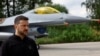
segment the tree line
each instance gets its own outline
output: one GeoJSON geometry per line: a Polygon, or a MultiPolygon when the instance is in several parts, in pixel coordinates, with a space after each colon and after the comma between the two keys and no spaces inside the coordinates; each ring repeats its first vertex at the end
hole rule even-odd
{"type": "Polygon", "coordinates": [[[8,17],[18,14],[20,14],[27,11],[31,9],[34,9],[36,4],[39,5],[39,4],[52,3],[51,0],[0,0],[0,15],[1,19],[3,17],[8,17]]]}

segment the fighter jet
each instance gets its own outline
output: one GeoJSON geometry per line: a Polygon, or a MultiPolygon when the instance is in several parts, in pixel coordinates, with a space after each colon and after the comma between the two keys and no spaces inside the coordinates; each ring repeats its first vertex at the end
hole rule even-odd
{"type": "MultiPolygon", "coordinates": [[[[47,25],[48,26],[63,25],[67,23],[69,24],[74,23],[74,24],[79,23],[89,22],[91,19],[81,17],[77,16],[69,15],[71,14],[62,13],[55,9],[51,7],[41,7],[34,9],[26,12],[22,14],[19,14],[25,16],[29,18],[29,25],[30,29],[29,27],[29,32],[28,36],[34,40],[34,37],[40,38],[39,37],[47,36],[48,34],[47,30],[46,29],[47,25]]],[[[10,37],[8,36],[11,36],[14,32],[14,28],[13,27],[14,23],[14,19],[18,16],[20,15],[16,15],[16,16],[9,17],[1,20],[0,27],[0,41],[4,41],[10,37]]]]}

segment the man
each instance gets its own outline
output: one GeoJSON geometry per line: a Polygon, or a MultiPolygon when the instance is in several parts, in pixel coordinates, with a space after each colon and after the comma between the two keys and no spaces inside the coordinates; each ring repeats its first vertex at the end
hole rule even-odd
{"type": "Polygon", "coordinates": [[[14,24],[15,32],[13,36],[12,36],[3,44],[2,49],[2,56],[39,56],[38,49],[37,51],[36,43],[31,39],[27,36],[28,32],[29,25],[28,20],[28,18],[24,16],[19,16],[15,18],[14,24]]]}

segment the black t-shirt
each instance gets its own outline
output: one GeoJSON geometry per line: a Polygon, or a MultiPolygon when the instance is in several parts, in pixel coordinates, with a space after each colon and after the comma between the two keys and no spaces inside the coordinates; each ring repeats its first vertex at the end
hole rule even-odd
{"type": "Polygon", "coordinates": [[[2,49],[2,56],[39,56],[38,49],[37,51],[36,43],[34,42],[35,41],[27,37],[24,37],[23,41],[19,36],[14,35],[12,36],[3,44],[2,49]]]}

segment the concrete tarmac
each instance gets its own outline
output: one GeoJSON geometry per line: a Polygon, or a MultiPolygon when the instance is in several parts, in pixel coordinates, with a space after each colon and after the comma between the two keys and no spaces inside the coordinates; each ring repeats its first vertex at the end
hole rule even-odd
{"type": "Polygon", "coordinates": [[[86,42],[82,43],[69,43],[55,44],[50,44],[40,45],[40,49],[39,52],[40,56],[100,56],[100,42],[86,42]]]}

